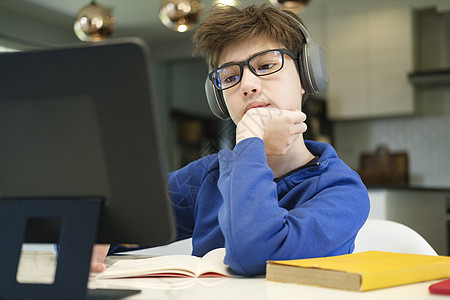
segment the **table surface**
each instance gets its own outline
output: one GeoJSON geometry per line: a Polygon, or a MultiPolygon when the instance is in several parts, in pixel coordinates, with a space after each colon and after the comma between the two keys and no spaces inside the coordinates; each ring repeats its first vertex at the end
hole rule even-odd
{"type": "MultiPolygon", "coordinates": [[[[232,300],[243,299],[249,300],[280,299],[288,300],[293,299],[319,299],[323,300],[330,299],[336,300],[343,299],[348,300],[367,299],[372,300],[406,299],[410,300],[421,299],[432,299],[437,300],[450,299],[450,297],[429,294],[428,287],[439,280],[407,285],[364,292],[358,292],[324,288],[304,285],[281,283],[266,281],[264,277],[254,278],[161,278],[95,279],[95,274],[91,274],[88,287],[95,288],[140,289],[141,293],[125,298],[127,299],[174,299],[187,300],[194,299],[198,300],[205,299],[228,299],[232,300]]],[[[17,277],[19,282],[24,283],[36,282],[37,277],[40,283],[51,283],[54,275],[56,263],[55,253],[50,251],[23,251],[17,277]]],[[[109,263],[114,262],[110,259],[109,263]]]]}

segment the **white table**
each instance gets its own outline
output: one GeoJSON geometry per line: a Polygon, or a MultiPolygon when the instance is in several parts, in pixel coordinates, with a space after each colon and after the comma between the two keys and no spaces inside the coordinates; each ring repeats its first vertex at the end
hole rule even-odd
{"type": "MultiPolygon", "coordinates": [[[[125,279],[107,279],[97,280],[93,273],[89,282],[89,288],[110,288],[141,289],[141,293],[125,298],[130,299],[188,300],[193,299],[198,300],[207,299],[236,300],[241,299],[252,300],[263,300],[267,299],[274,300],[280,299],[287,300],[293,299],[348,300],[358,300],[362,299],[375,300],[405,299],[410,300],[422,299],[441,300],[450,298],[436,295],[430,295],[428,289],[429,285],[438,281],[433,281],[363,292],[356,292],[310,286],[293,284],[279,283],[267,281],[263,278],[202,278],[198,279],[174,278],[147,278],[125,279]]],[[[23,251],[18,277],[20,282],[31,282],[37,278],[42,282],[51,282],[55,264],[55,253],[47,251],[23,251]]]]}
{"type": "Polygon", "coordinates": [[[205,299],[228,299],[232,300],[243,299],[249,300],[280,299],[288,300],[291,299],[317,299],[324,300],[329,299],[337,300],[341,299],[350,300],[371,299],[375,300],[404,299],[412,300],[419,299],[431,299],[442,300],[443,296],[430,295],[428,291],[428,286],[437,281],[408,285],[365,292],[355,292],[301,285],[266,281],[265,278],[237,278],[219,279],[213,278],[193,279],[190,281],[183,279],[161,279],[150,278],[146,279],[92,280],[89,285],[92,288],[137,288],[143,290],[140,294],[129,297],[126,299],[180,299],[187,300],[194,299],[198,300],[205,299]]]}

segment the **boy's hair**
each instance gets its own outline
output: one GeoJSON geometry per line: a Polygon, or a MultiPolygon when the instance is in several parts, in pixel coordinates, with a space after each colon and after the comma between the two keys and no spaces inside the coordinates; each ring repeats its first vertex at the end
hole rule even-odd
{"type": "Polygon", "coordinates": [[[211,10],[204,21],[200,24],[192,39],[196,44],[194,55],[199,54],[204,57],[210,69],[216,69],[219,65],[219,59],[225,47],[233,43],[256,37],[266,40],[281,43],[289,50],[295,53],[301,48],[304,42],[304,38],[297,24],[288,14],[303,24],[300,18],[290,11],[281,11],[274,7],[264,4],[260,6],[252,5],[241,10],[232,6],[218,6],[211,10]]]}

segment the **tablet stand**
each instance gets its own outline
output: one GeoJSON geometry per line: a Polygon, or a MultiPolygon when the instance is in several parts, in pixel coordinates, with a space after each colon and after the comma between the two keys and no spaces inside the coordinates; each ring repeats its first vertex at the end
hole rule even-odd
{"type": "Polygon", "coordinates": [[[0,199],[0,234],[1,246],[0,269],[2,273],[0,277],[0,299],[116,299],[138,293],[138,290],[88,290],[87,285],[89,276],[92,248],[96,240],[100,212],[102,205],[102,200],[98,198],[84,198],[27,199],[19,198],[0,199]],[[58,244],[59,248],[57,260],[57,267],[53,284],[39,284],[19,283],[16,279],[19,261],[27,223],[30,218],[55,219],[55,217],[60,218],[61,224],[58,244]]]}

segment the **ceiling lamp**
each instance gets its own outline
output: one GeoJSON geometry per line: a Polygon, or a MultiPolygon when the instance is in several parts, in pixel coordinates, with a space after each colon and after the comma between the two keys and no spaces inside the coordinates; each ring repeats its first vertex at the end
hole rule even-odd
{"type": "Polygon", "coordinates": [[[180,32],[184,32],[191,29],[195,26],[197,22],[200,18],[203,5],[200,0],[163,0],[160,10],[159,17],[162,23],[167,27],[176,31],[180,32]]]}
{"type": "Polygon", "coordinates": [[[237,5],[236,0],[216,0],[215,3],[216,5],[221,6],[235,6],[237,5]]]}
{"type": "Polygon", "coordinates": [[[112,15],[111,10],[102,6],[98,5],[94,0],[88,5],[87,5],[81,9],[78,13],[74,23],[74,29],[75,33],[80,40],[85,41],[90,41],[94,42],[103,40],[108,38],[113,32],[115,23],[115,19],[112,15]]]}
{"type": "Polygon", "coordinates": [[[270,0],[270,3],[275,6],[281,9],[289,10],[295,13],[299,13],[305,10],[310,1],[311,0],[270,0]]]}

